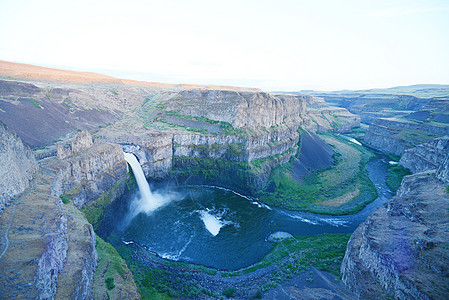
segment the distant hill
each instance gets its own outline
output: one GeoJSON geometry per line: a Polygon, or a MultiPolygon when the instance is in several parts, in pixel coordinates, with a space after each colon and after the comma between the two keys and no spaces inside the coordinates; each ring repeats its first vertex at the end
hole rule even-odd
{"type": "Polygon", "coordinates": [[[449,85],[437,84],[419,84],[415,85],[405,86],[400,86],[388,88],[377,88],[362,90],[349,90],[331,91],[327,92],[325,91],[303,90],[296,93],[302,94],[323,95],[329,94],[343,96],[359,96],[364,95],[369,96],[392,95],[408,95],[421,98],[449,97],[449,85]]]}
{"type": "Polygon", "coordinates": [[[21,80],[42,81],[62,82],[67,83],[78,83],[82,84],[97,83],[125,84],[139,86],[143,86],[166,89],[203,89],[226,90],[249,91],[262,91],[257,88],[239,87],[231,86],[209,85],[181,84],[175,84],[121,79],[97,73],[89,72],[82,72],[42,67],[33,65],[9,62],[0,60],[0,78],[21,80]]]}

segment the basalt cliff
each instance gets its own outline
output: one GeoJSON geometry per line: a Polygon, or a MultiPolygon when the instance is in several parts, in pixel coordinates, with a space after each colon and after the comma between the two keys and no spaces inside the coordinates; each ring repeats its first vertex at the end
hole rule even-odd
{"type": "MultiPolygon", "coordinates": [[[[107,293],[104,283],[94,277],[96,271],[105,273],[107,268],[102,270],[97,269],[100,262],[110,260],[108,256],[98,257],[96,237],[92,226],[78,209],[90,201],[98,198],[100,194],[112,191],[121,192],[117,183],[124,182],[127,174],[127,168],[120,146],[101,143],[93,143],[88,132],[81,132],[64,151],[58,146],[58,156],[39,161],[38,166],[32,154],[28,159],[19,155],[30,152],[3,124],[0,131],[1,136],[10,135],[10,139],[4,141],[9,146],[5,153],[12,152],[11,148],[15,147],[9,161],[10,165],[32,166],[25,171],[35,171],[25,178],[30,182],[22,193],[17,193],[0,217],[1,227],[0,266],[3,271],[0,277],[2,296],[6,298],[30,298],[49,299],[56,298],[91,299],[95,297],[106,297],[107,293]]],[[[138,293],[128,270],[125,277],[114,276],[117,288],[112,295],[128,298],[138,298],[138,293]]],[[[16,168],[10,167],[9,172],[10,176],[17,176],[22,173],[16,168]]]]}
{"type": "Polygon", "coordinates": [[[0,182],[0,214],[5,205],[9,205],[11,199],[25,191],[25,189],[29,187],[31,179],[37,170],[37,166],[35,158],[29,147],[24,146],[19,137],[5,126],[1,121],[0,123],[0,178],[3,178],[0,182]]]}

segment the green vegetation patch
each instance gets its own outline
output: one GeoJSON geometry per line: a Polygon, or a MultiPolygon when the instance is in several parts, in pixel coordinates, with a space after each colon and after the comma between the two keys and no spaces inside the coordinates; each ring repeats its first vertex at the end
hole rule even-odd
{"type": "Polygon", "coordinates": [[[352,128],[351,132],[349,133],[344,134],[360,141],[363,140],[364,137],[367,130],[369,126],[366,124],[361,123],[359,127],[352,128]]]}
{"type": "Polygon", "coordinates": [[[67,192],[67,193],[60,195],[60,197],[63,203],[66,204],[70,203],[74,198],[76,196],[80,193],[81,185],[78,185],[67,192]]]}
{"type": "Polygon", "coordinates": [[[441,136],[441,135],[437,134],[434,134],[424,130],[403,129],[398,133],[394,135],[394,139],[395,138],[403,143],[407,146],[410,147],[414,147],[420,144],[427,143],[441,136]]]}
{"type": "MultiPolygon", "coordinates": [[[[248,130],[235,128],[231,124],[227,122],[214,120],[201,116],[198,117],[196,116],[185,115],[180,113],[176,111],[166,111],[165,114],[181,118],[189,119],[198,121],[204,123],[215,125],[219,124],[220,128],[220,134],[228,135],[247,136],[248,134],[248,130]]],[[[193,128],[186,128],[188,129],[186,130],[194,131],[196,130],[193,128]]],[[[208,132],[197,131],[202,133],[206,133],[208,132]]]]}
{"type": "Polygon", "coordinates": [[[166,261],[161,261],[161,265],[157,267],[147,265],[135,259],[135,251],[131,247],[119,246],[117,249],[127,262],[128,265],[133,274],[134,280],[141,295],[142,299],[171,299],[174,297],[197,297],[202,294],[206,294],[214,295],[211,292],[203,290],[199,284],[193,281],[191,272],[196,272],[192,269],[183,269],[188,264],[166,261]],[[166,266],[170,266],[172,265],[176,265],[176,271],[167,270],[166,266]]]}
{"type": "Polygon", "coordinates": [[[387,173],[386,182],[387,186],[389,187],[392,192],[396,193],[396,192],[400,186],[403,178],[406,176],[411,174],[411,172],[407,169],[401,166],[396,165],[390,167],[387,173]]]}
{"type": "Polygon", "coordinates": [[[211,184],[215,184],[220,183],[224,185],[233,186],[237,190],[248,190],[254,188],[251,183],[251,178],[257,175],[259,168],[253,168],[251,164],[247,162],[232,161],[224,159],[201,158],[185,157],[173,157],[173,168],[170,174],[179,178],[192,178],[202,180],[211,184]]]}
{"type": "Polygon", "coordinates": [[[230,298],[234,297],[236,290],[236,288],[234,287],[230,287],[226,289],[222,292],[222,295],[226,296],[224,297],[230,298]]]}
{"type": "Polygon", "coordinates": [[[38,102],[36,100],[27,98],[26,101],[32,104],[33,104],[34,107],[42,109],[42,108],[38,102]]]}
{"type": "MultiPolygon", "coordinates": [[[[234,161],[226,159],[201,158],[195,157],[173,157],[173,168],[170,175],[182,179],[192,178],[205,181],[209,184],[219,184],[232,187],[235,191],[243,191],[251,193],[257,190],[259,184],[258,180],[260,177],[267,176],[273,165],[289,156],[297,148],[292,148],[281,154],[248,162],[244,161],[234,161]]],[[[238,156],[242,148],[238,143],[226,146],[228,152],[238,156]]]]}
{"type": "Polygon", "coordinates": [[[122,183],[123,180],[119,180],[110,190],[104,193],[97,199],[93,201],[81,208],[81,210],[84,214],[89,223],[94,227],[94,231],[98,229],[99,224],[104,217],[105,211],[108,206],[116,193],[116,191],[122,183]]]}
{"type": "Polygon", "coordinates": [[[62,195],[60,195],[60,197],[63,203],[66,204],[70,203],[71,199],[70,197],[64,194],[62,195]]]}
{"type": "Polygon", "coordinates": [[[339,277],[340,272],[340,266],[343,259],[350,236],[350,234],[321,234],[323,235],[295,237],[281,241],[276,243],[275,247],[265,256],[261,262],[241,270],[242,274],[248,274],[260,269],[268,267],[274,267],[275,271],[272,272],[267,284],[261,287],[265,291],[293,277],[293,275],[309,270],[312,266],[322,271],[329,272],[339,277]]]}
{"type": "Polygon", "coordinates": [[[113,246],[106,242],[98,236],[96,236],[96,249],[99,257],[99,261],[96,272],[103,272],[106,267],[107,267],[103,277],[107,278],[112,277],[116,274],[123,278],[125,275],[127,269],[123,259],[121,258],[119,254],[113,246]]]}
{"type": "Polygon", "coordinates": [[[268,204],[294,210],[306,211],[318,213],[331,214],[343,214],[356,213],[369,203],[376,199],[377,195],[377,191],[369,178],[365,166],[373,154],[364,148],[332,135],[322,135],[321,137],[336,150],[334,157],[336,164],[329,168],[315,171],[302,182],[298,182],[291,176],[292,168],[292,163],[277,166],[271,173],[268,183],[263,191],[259,194],[260,200],[268,204]]]}
{"type": "Polygon", "coordinates": [[[96,248],[98,256],[98,262],[94,277],[93,287],[96,298],[100,298],[104,293],[108,292],[104,290],[112,291],[116,286],[123,288],[129,287],[128,288],[132,289],[132,277],[130,271],[127,266],[125,260],[122,259],[120,255],[114,247],[102,239],[98,236],[96,236],[96,248]]]}

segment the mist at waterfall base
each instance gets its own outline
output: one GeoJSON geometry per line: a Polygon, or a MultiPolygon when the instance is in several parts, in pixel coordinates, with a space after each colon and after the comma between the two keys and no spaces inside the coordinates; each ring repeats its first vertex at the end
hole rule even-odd
{"type": "Polygon", "coordinates": [[[367,164],[369,174],[379,193],[379,198],[357,214],[341,216],[329,216],[283,210],[269,207],[259,203],[253,198],[243,196],[226,189],[208,186],[178,186],[162,182],[151,186],[152,195],[161,201],[156,208],[143,202],[141,191],[137,188],[127,191],[121,200],[112,204],[98,230],[98,235],[115,246],[131,247],[142,259],[152,253],[167,259],[185,261],[224,270],[235,270],[258,262],[271,250],[274,244],[269,241],[269,236],[276,232],[287,232],[296,236],[315,235],[325,233],[352,233],[359,224],[377,207],[391,197],[390,191],[385,184],[386,168],[388,161],[383,158],[375,158],[367,164]]]}

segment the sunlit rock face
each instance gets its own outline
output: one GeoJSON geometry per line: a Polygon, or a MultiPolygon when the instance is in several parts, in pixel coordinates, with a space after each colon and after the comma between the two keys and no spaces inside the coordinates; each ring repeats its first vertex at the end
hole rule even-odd
{"type": "Polygon", "coordinates": [[[37,164],[34,155],[28,147],[24,146],[20,138],[15,133],[10,130],[0,121],[0,213],[7,203],[8,204],[12,198],[22,193],[29,185],[29,183],[37,169],[37,164]]]}

